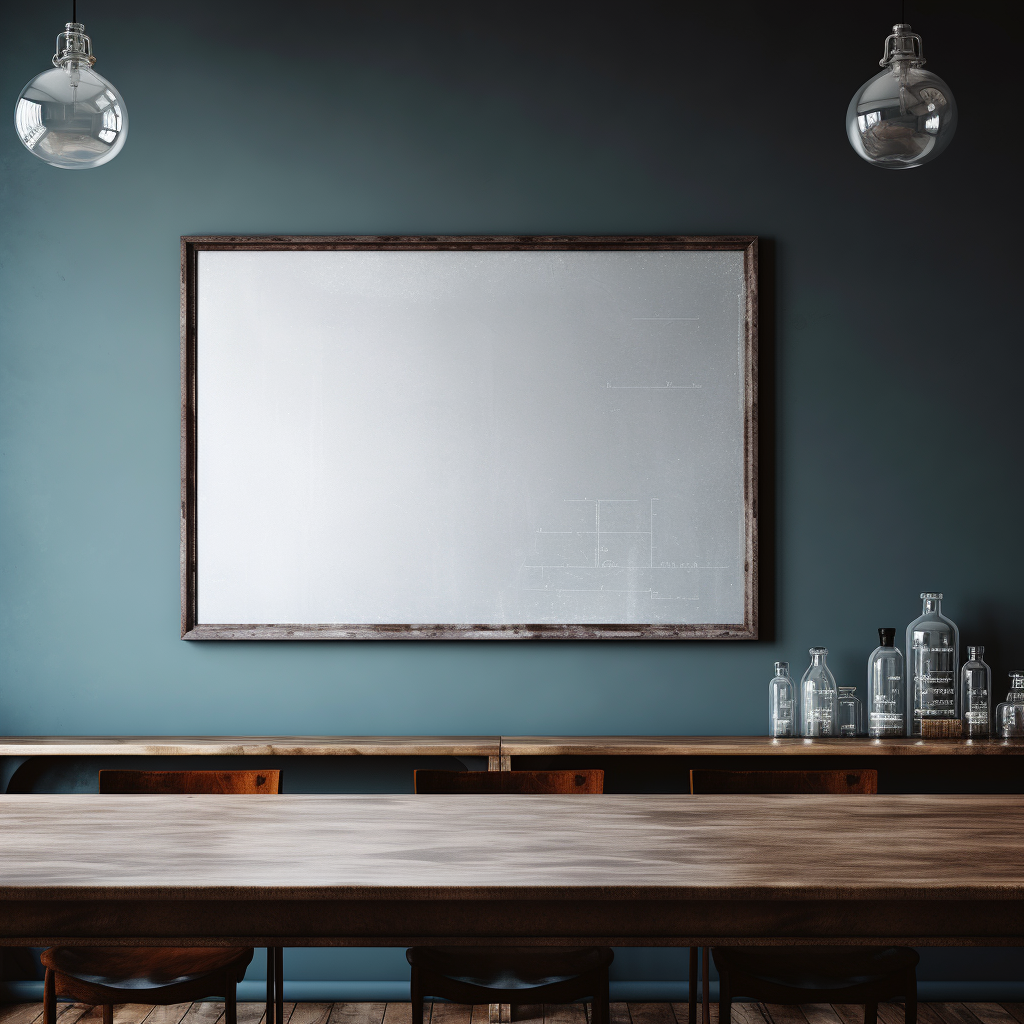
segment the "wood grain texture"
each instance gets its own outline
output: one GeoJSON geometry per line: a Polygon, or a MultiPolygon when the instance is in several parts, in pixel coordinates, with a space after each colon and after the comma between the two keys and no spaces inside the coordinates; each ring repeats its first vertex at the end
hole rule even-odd
{"type": "Polygon", "coordinates": [[[256,893],[296,899],[405,897],[462,899],[532,894],[601,899],[625,896],[677,899],[734,896],[750,899],[801,896],[817,899],[1020,898],[1024,893],[1024,797],[1015,795],[755,796],[616,795],[612,796],[288,795],[269,802],[257,796],[44,794],[0,796],[0,895],[57,899],[78,896],[221,898],[256,893]],[[166,843],[170,822],[176,842],[166,843]],[[786,866],[801,862],[798,874],[786,866]]]}
{"type": "Polygon", "coordinates": [[[967,1005],[970,1011],[984,1024],[1016,1024],[1015,1019],[1004,1007],[997,1003],[972,1003],[967,1005]]]}
{"type": "Polygon", "coordinates": [[[275,769],[253,770],[174,771],[116,770],[99,770],[99,793],[104,794],[175,794],[205,793],[277,795],[279,791],[280,771],[275,769]]]}
{"type": "Polygon", "coordinates": [[[419,795],[434,794],[532,794],[597,795],[603,793],[604,771],[591,769],[544,771],[442,771],[414,770],[414,792],[419,795]]]}
{"type": "Polygon", "coordinates": [[[512,756],[524,755],[639,756],[841,756],[862,757],[899,756],[1024,756],[1024,740],[987,740],[931,741],[918,738],[894,739],[775,739],[757,736],[719,737],[649,736],[233,736],[0,736],[0,756],[388,756],[486,756],[494,760],[490,770],[510,770],[512,756]]]}
{"type": "Polygon", "coordinates": [[[29,736],[0,737],[0,756],[192,756],[196,755],[227,756],[500,756],[500,738],[496,736],[452,736],[446,737],[414,736],[29,736]]]}
{"type": "MultiPolygon", "coordinates": [[[[189,1010],[180,1024],[216,1024],[224,1015],[224,1004],[220,1002],[193,1002],[189,1010]]],[[[141,1004],[127,1004],[122,1007],[115,1007],[115,1024],[141,1024],[152,1008],[141,1004]],[[127,1019],[128,1015],[123,1011],[127,1011],[131,1008],[146,1012],[138,1019],[127,1019]]],[[[289,1008],[295,1004],[285,1004],[286,1011],[285,1022],[287,1022],[289,1008]]]]}
{"type": "Polygon", "coordinates": [[[288,1024],[327,1024],[332,1007],[331,1003],[302,1002],[296,1003],[288,1024]]]}
{"type": "Polygon", "coordinates": [[[880,739],[858,738],[811,739],[777,739],[759,736],[707,737],[664,736],[501,736],[501,757],[524,756],[601,755],[638,756],[838,756],[949,756],[1024,755],[1024,740],[957,741],[932,741],[915,738],[880,739]]]}
{"type": "Polygon", "coordinates": [[[566,944],[621,945],[849,944],[896,939],[905,944],[1024,944],[1024,796],[355,796],[140,796],[34,795],[0,797],[0,942],[7,945],[81,944],[202,945],[566,944]]]}
{"type": "Polygon", "coordinates": [[[781,794],[785,793],[830,795],[851,794],[877,794],[877,771],[873,769],[813,770],[780,770],[728,771],[694,769],[690,770],[691,794],[781,794]]]}
{"type": "Polygon", "coordinates": [[[758,237],[752,236],[530,236],[182,236],[181,243],[181,417],[180,440],[181,490],[180,553],[181,637],[187,640],[581,640],[757,639],[758,633],[758,237]],[[198,622],[197,521],[197,304],[198,256],[200,252],[258,251],[646,251],[734,251],[743,253],[745,296],[743,351],[744,610],[742,623],[702,624],[458,624],[206,623],[198,622]]]}

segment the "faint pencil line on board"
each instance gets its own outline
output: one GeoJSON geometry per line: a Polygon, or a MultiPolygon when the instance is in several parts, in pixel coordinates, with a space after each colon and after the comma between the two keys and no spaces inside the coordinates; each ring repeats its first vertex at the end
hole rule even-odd
{"type": "Polygon", "coordinates": [[[605,390],[628,389],[659,390],[698,390],[702,388],[701,384],[681,385],[676,385],[669,383],[662,385],[615,385],[606,381],[605,390]]]}

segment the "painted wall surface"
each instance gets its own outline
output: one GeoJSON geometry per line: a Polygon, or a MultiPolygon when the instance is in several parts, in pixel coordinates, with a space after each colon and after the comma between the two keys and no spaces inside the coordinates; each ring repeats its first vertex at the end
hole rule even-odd
{"type": "MultiPolygon", "coordinates": [[[[83,0],[79,9],[104,73],[126,97],[131,133],[118,159],[97,171],[57,171],[25,152],[9,124],[0,137],[0,733],[72,733],[621,733],[756,734],[763,729],[766,684],[776,658],[803,670],[809,645],[827,645],[838,682],[860,684],[878,625],[902,628],[919,613],[921,590],[940,589],[965,643],[985,643],[1000,695],[1009,669],[1024,661],[1019,390],[1023,370],[1015,209],[1018,171],[1007,148],[1011,64],[968,33],[961,6],[939,0],[907,17],[924,36],[929,66],[954,86],[962,121],[949,151],[932,165],[905,173],[876,170],[855,157],[844,135],[844,115],[852,92],[873,73],[896,6],[740,3],[695,9],[642,2],[606,9],[583,3],[483,5],[468,2],[269,5],[187,0],[162,8],[120,0],[83,0]],[[762,641],[727,643],[184,643],[178,639],[179,235],[264,233],[742,233],[762,236],[761,497],[762,641]]],[[[0,93],[12,107],[21,86],[45,67],[69,10],[52,0],[4,7],[0,93]]],[[[995,2],[986,17],[1019,30],[1018,5],[995,2]]]]}

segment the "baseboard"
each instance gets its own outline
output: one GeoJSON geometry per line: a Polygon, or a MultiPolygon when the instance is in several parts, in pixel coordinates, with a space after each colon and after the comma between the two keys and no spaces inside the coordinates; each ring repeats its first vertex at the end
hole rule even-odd
{"type": "MultiPolygon", "coordinates": [[[[285,981],[285,1000],[292,1002],[408,1002],[410,997],[408,981],[285,981]]],[[[918,986],[919,999],[923,1002],[1024,1002],[1024,981],[919,981],[918,986]]],[[[658,981],[612,981],[610,987],[611,999],[616,1002],[682,1002],[688,999],[688,985],[684,982],[658,981]]],[[[43,988],[41,981],[0,982],[0,1002],[37,1002],[42,1000],[43,988]]],[[[258,981],[244,981],[238,985],[238,999],[245,1002],[258,1002],[266,999],[266,985],[258,981]]],[[[718,983],[713,981],[708,988],[711,1001],[718,1001],[718,983]]]]}

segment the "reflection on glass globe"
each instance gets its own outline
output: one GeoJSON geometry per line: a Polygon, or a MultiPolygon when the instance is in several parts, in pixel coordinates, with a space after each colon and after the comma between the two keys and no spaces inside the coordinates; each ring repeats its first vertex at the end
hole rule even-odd
{"type": "Polygon", "coordinates": [[[113,85],[92,70],[91,42],[84,34],[84,26],[70,22],[58,40],[58,53],[54,58],[55,67],[37,76],[22,90],[16,105],[15,122],[18,136],[29,151],[54,166],[70,169],[98,167],[114,158],[123,146],[127,135],[128,121],[124,101],[113,85]]]}
{"type": "Polygon", "coordinates": [[[886,53],[881,62],[886,69],[867,82],[853,97],[847,111],[847,132],[852,146],[861,157],[876,166],[893,169],[917,167],[935,158],[947,147],[955,131],[957,120],[956,104],[949,86],[939,77],[921,67],[924,63],[920,37],[910,32],[908,25],[896,25],[886,42],[886,53]]]}

